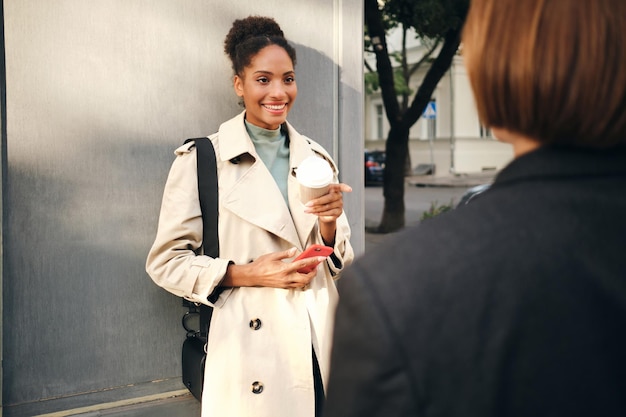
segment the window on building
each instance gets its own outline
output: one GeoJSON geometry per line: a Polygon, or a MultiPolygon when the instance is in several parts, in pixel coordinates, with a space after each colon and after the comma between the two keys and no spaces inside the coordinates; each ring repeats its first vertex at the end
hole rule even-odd
{"type": "Polygon", "coordinates": [[[481,124],[480,125],[480,137],[483,138],[493,138],[493,136],[490,128],[487,127],[481,124]]]}
{"type": "Polygon", "coordinates": [[[377,138],[379,139],[383,139],[384,135],[383,128],[383,116],[384,118],[383,111],[383,105],[379,104],[380,105],[376,105],[376,120],[377,138]]]}

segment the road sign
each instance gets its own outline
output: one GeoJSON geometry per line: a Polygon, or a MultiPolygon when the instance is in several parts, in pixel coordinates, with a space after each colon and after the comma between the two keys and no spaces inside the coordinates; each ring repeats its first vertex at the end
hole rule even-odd
{"type": "Polygon", "coordinates": [[[426,119],[435,119],[436,117],[436,104],[434,101],[430,101],[423,112],[422,117],[426,119]]]}

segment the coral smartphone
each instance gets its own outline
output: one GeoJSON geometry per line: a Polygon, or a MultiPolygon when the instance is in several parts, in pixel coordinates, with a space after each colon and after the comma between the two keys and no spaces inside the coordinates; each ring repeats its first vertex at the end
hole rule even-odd
{"type": "MultiPolygon", "coordinates": [[[[299,256],[294,259],[295,261],[311,257],[322,256],[326,257],[333,253],[334,249],[330,247],[318,244],[314,244],[305,249],[299,256]]],[[[315,269],[319,263],[317,264],[311,265],[304,268],[298,270],[297,272],[302,273],[308,273],[315,269]]]]}

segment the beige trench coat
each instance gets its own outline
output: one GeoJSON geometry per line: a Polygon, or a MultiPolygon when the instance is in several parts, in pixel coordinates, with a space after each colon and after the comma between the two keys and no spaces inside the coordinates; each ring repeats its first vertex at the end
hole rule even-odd
{"type": "Polygon", "coordinates": [[[247,263],[266,253],[297,247],[300,251],[313,243],[322,243],[316,216],[304,213],[295,176],[298,163],[310,155],[328,158],[337,173],[334,163],[322,148],[287,125],[290,144],[290,174],[288,180],[288,207],[271,174],[257,155],[244,126],[244,112],[221,125],[217,134],[210,137],[215,147],[218,170],[219,194],[219,233],[220,255],[217,259],[195,255],[193,249],[200,247],[202,236],[202,222],[197,189],[195,148],[188,144],[177,149],[164,192],[157,235],[147,259],[146,270],[156,284],[176,295],[215,306],[210,327],[202,416],[231,416],[312,417],[314,413],[314,396],[311,345],[315,349],[325,387],[328,375],[334,312],[338,297],[334,282],[345,265],[352,261],[354,254],[349,241],[350,229],[344,213],[338,219],[334,254],[339,261],[336,265],[329,259],[319,266],[317,275],[306,290],[243,287],[224,290],[213,305],[206,298],[216,289],[224,275],[229,261],[239,264],[247,263]],[[261,393],[253,393],[252,386],[256,381],[264,386],[261,393]],[[257,331],[250,323],[258,319],[261,325],[257,331]]]}

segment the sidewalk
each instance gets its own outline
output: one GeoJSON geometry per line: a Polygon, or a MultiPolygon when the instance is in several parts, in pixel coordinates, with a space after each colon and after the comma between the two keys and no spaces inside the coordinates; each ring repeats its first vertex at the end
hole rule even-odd
{"type": "Polygon", "coordinates": [[[180,387],[183,389],[151,395],[89,406],[68,410],[36,415],[35,417],[101,417],[105,416],[114,417],[200,417],[201,411],[201,404],[185,389],[181,382],[180,387]]]}
{"type": "Polygon", "coordinates": [[[417,186],[432,187],[470,187],[487,183],[492,183],[498,171],[486,171],[481,173],[461,174],[448,174],[440,176],[422,175],[418,175],[407,177],[407,183],[417,186]]]}
{"type": "MultiPolygon", "coordinates": [[[[457,203],[465,192],[472,187],[479,185],[492,183],[497,174],[496,170],[487,172],[457,175],[449,174],[437,176],[425,175],[414,175],[406,178],[405,203],[405,226],[409,227],[419,223],[423,211],[427,209],[433,201],[446,202],[452,200],[457,203]],[[417,195],[423,196],[416,200],[414,192],[421,189],[417,195]]],[[[365,221],[366,231],[364,236],[365,240],[365,250],[370,250],[376,247],[393,234],[381,234],[368,232],[368,228],[378,224],[382,210],[382,201],[378,204],[373,204],[370,200],[365,207],[365,221]]]]}

